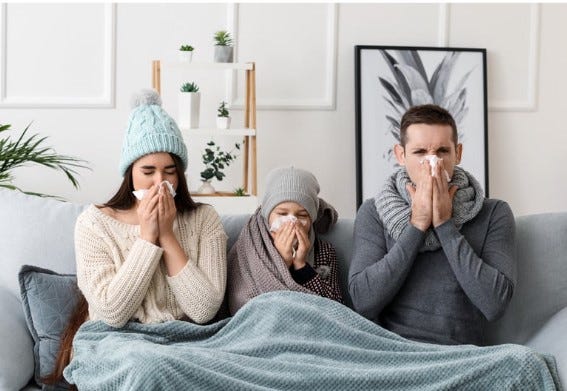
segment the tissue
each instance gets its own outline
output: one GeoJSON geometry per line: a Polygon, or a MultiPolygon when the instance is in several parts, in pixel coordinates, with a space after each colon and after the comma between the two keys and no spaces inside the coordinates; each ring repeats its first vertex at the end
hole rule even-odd
{"type": "MultiPolygon", "coordinates": [[[[431,167],[431,175],[435,177],[435,169],[438,162],[442,160],[435,155],[426,155],[420,162],[422,165],[426,159],[429,163],[431,167]]],[[[447,180],[449,183],[451,179],[447,171],[443,170],[445,174],[447,180]]]]}
{"type": "MultiPolygon", "coordinates": [[[[167,187],[173,198],[174,196],[175,198],[176,193],[171,182],[165,180],[160,183],[159,193],[161,193],[161,185],[165,183],[167,187]]],[[[133,191],[134,196],[139,200],[143,199],[148,189],[139,189],[141,190],[137,190],[133,191]]]]}

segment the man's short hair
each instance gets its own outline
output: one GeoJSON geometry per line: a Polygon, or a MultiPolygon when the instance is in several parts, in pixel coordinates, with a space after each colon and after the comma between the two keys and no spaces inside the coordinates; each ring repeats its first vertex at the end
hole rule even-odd
{"type": "Polygon", "coordinates": [[[452,138],[456,147],[458,140],[457,126],[451,114],[445,109],[437,105],[428,104],[411,107],[409,110],[408,109],[402,117],[400,127],[400,143],[404,149],[407,142],[407,129],[410,125],[417,124],[440,125],[449,125],[452,129],[452,138]]]}

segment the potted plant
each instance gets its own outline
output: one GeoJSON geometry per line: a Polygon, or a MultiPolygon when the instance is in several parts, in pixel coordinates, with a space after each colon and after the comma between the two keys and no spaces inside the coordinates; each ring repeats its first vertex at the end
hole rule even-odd
{"type": "MultiPolygon", "coordinates": [[[[44,145],[45,137],[41,137],[37,134],[26,136],[30,126],[29,124],[18,137],[13,141],[8,137],[0,139],[0,188],[23,191],[13,184],[13,179],[12,170],[31,164],[38,164],[64,173],[67,178],[75,188],[79,187],[77,178],[75,176],[78,168],[88,168],[85,161],[74,157],[58,154],[51,148],[44,145]]],[[[52,197],[52,196],[34,192],[22,191],[27,194],[46,197],[52,197]]],[[[0,133],[9,130],[12,125],[0,125],[0,133]]]]}
{"type": "MultiPolygon", "coordinates": [[[[202,160],[205,165],[205,169],[200,174],[202,185],[198,190],[199,193],[204,194],[214,194],[215,190],[211,183],[214,178],[221,182],[225,176],[223,170],[229,166],[237,157],[233,149],[227,152],[222,150],[213,140],[208,142],[202,157],[202,160]]],[[[235,142],[235,149],[240,151],[240,144],[235,142]]]]}
{"type": "Polygon", "coordinates": [[[179,50],[179,58],[181,62],[191,62],[194,48],[190,45],[181,45],[180,49],[179,50]]]}
{"type": "Polygon", "coordinates": [[[228,129],[230,126],[231,117],[229,115],[229,111],[226,107],[226,102],[222,101],[219,106],[217,110],[217,128],[222,129],[228,129]]]}
{"type": "Polygon", "coordinates": [[[233,194],[235,195],[233,196],[243,197],[241,196],[246,196],[246,193],[244,188],[243,187],[239,187],[235,189],[233,194]]]}
{"type": "Polygon", "coordinates": [[[215,62],[228,63],[233,62],[233,54],[232,39],[230,35],[227,31],[222,30],[215,32],[214,37],[215,45],[214,60],[215,62]]]}
{"type": "Polygon", "coordinates": [[[179,104],[179,120],[178,120],[180,128],[198,128],[199,124],[200,98],[199,86],[194,82],[186,82],[180,87],[179,104]]]}

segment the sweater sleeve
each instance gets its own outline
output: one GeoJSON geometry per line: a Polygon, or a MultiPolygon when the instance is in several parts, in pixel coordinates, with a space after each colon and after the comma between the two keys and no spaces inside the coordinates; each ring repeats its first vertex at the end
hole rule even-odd
{"type": "Polygon", "coordinates": [[[308,263],[301,269],[292,272],[292,277],[301,285],[320,296],[344,303],[338,280],[338,275],[336,255],[335,249],[328,243],[319,241],[317,260],[316,267],[328,267],[328,272],[326,278],[322,278],[308,263]],[[307,277],[302,278],[302,275],[307,277]]]}
{"type": "Polygon", "coordinates": [[[127,323],[139,308],[145,296],[163,251],[160,247],[139,238],[134,243],[125,260],[115,260],[119,255],[106,244],[114,239],[105,235],[104,230],[94,222],[83,215],[78,218],[75,228],[75,247],[77,266],[77,275],[78,285],[89,304],[89,311],[94,311],[96,317],[113,327],[121,327],[127,323]],[[114,265],[122,263],[120,269],[114,265]]]}
{"type": "Polygon", "coordinates": [[[458,281],[464,291],[473,304],[483,313],[487,320],[492,321],[501,316],[511,299],[515,283],[515,267],[514,246],[515,224],[513,214],[507,203],[500,201],[495,206],[488,223],[486,235],[481,254],[477,255],[465,238],[457,229],[453,221],[449,220],[436,228],[440,242],[458,281]]]}
{"type": "Polygon", "coordinates": [[[198,241],[198,254],[197,259],[189,259],[185,267],[177,275],[166,278],[183,312],[192,320],[197,323],[205,323],[214,317],[221,305],[224,298],[226,283],[226,248],[227,238],[220,219],[214,208],[207,206],[200,206],[196,213],[200,213],[199,221],[200,231],[198,241]]]}
{"type": "Polygon", "coordinates": [[[382,311],[393,299],[404,283],[426,234],[408,223],[403,232],[388,252],[385,229],[376,210],[373,200],[369,199],[363,203],[358,212],[355,220],[353,244],[353,251],[349,273],[349,290],[355,310],[362,315],[372,320],[377,320],[378,316],[382,311]]]}

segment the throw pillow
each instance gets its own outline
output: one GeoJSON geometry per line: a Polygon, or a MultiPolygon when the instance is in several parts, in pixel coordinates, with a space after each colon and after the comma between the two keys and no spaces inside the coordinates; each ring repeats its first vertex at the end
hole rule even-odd
{"type": "Polygon", "coordinates": [[[79,295],[75,275],[67,274],[59,274],[50,270],[32,266],[24,265],[19,273],[19,279],[22,301],[27,325],[31,333],[34,344],[34,357],[35,361],[34,374],[35,381],[42,386],[41,379],[52,372],[60,342],[60,338],[77,303],[79,295]]]}

